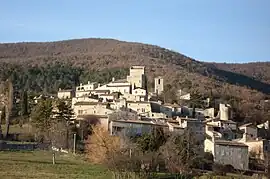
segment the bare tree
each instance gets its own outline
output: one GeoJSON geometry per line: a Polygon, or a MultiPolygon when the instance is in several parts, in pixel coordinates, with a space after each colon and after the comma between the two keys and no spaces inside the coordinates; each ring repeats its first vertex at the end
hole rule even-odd
{"type": "Polygon", "coordinates": [[[120,138],[115,136],[111,136],[107,130],[98,124],[97,126],[92,127],[92,135],[88,138],[86,148],[87,157],[91,162],[96,163],[105,163],[109,161],[110,160],[114,161],[115,154],[120,150],[120,138]]]}
{"type": "Polygon", "coordinates": [[[167,141],[160,149],[160,151],[162,155],[166,165],[169,171],[173,173],[186,174],[190,173],[192,167],[194,163],[198,156],[197,147],[194,142],[195,141],[191,136],[189,132],[184,133],[186,134],[180,135],[172,134],[167,140],[167,141]]]}
{"type": "Polygon", "coordinates": [[[10,117],[12,113],[13,103],[13,85],[11,79],[8,79],[6,82],[1,85],[0,90],[1,98],[0,96],[1,103],[4,107],[5,113],[5,123],[6,127],[5,134],[5,138],[7,138],[9,133],[10,121],[10,117]]]}

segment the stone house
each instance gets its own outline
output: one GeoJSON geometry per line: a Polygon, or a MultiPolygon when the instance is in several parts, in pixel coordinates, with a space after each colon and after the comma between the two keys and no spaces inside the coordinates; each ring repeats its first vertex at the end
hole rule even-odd
{"type": "Polygon", "coordinates": [[[218,140],[213,137],[211,138],[207,137],[204,144],[205,148],[205,152],[211,152],[214,158],[214,162],[225,165],[230,165],[234,167],[235,169],[244,170],[248,170],[249,159],[248,150],[248,146],[242,143],[233,141],[222,140],[218,140]]]}
{"type": "Polygon", "coordinates": [[[109,123],[109,130],[111,135],[117,135],[121,134],[127,136],[133,136],[147,134],[151,133],[151,131],[157,127],[161,127],[165,130],[168,130],[168,125],[166,124],[159,124],[152,121],[134,120],[111,120],[109,123]]]}

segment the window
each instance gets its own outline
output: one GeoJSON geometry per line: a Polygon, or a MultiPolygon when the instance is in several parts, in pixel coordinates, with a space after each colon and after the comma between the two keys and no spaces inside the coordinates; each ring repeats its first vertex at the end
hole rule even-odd
{"type": "Polygon", "coordinates": [[[158,83],[160,86],[160,79],[158,79],[158,83]]]}
{"type": "Polygon", "coordinates": [[[78,114],[83,114],[83,110],[78,110],[78,114]]]}

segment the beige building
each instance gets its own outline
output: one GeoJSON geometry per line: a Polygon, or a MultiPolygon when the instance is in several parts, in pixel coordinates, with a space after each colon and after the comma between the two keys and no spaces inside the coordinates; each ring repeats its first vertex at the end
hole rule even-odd
{"type": "Polygon", "coordinates": [[[113,112],[113,111],[110,106],[110,103],[94,102],[78,102],[74,104],[74,110],[75,116],[86,115],[107,115],[113,112]]]}
{"type": "Polygon", "coordinates": [[[152,110],[151,111],[151,106],[150,102],[144,101],[136,101],[138,102],[132,101],[127,101],[127,108],[138,113],[139,114],[145,114],[145,115],[151,112],[152,110]]]}
{"type": "Polygon", "coordinates": [[[145,100],[141,100],[141,97],[137,95],[126,93],[123,94],[123,98],[124,98],[128,101],[143,101],[145,100]]]}
{"type": "Polygon", "coordinates": [[[220,110],[218,116],[221,120],[228,120],[232,118],[232,113],[231,106],[228,104],[220,104],[219,106],[220,110]]]}
{"type": "Polygon", "coordinates": [[[164,119],[169,117],[167,115],[163,113],[153,112],[152,111],[148,113],[147,117],[155,119],[164,119]]]}
{"type": "Polygon", "coordinates": [[[214,118],[215,116],[214,112],[215,112],[214,108],[209,108],[204,110],[204,115],[205,117],[214,118]]]}
{"type": "Polygon", "coordinates": [[[59,89],[58,94],[57,92],[57,97],[60,99],[68,99],[73,97],[73,90],[69,89],[71,90],[65,90],[59,89]]]}
{"type": "Polygon", "coordinates": [[[147,91],[145,89],[139,88],[134,89],[132,91],[132,95],[137,96],[135,97],[139,98],[140,101],[146,101],[147,99],[147,91]]]}
{"type": "Polygon", "coordinates": [[[78,102],[98,102],[99,100],[95,98],[92,98],[88,96],[82,96],[80,97],[73,97],[72,100],[72,105],[71,106],[73,110],[74,108],[74,104],[76,104],[78,102]]]}
{"type": "Polygon", "coordinates": [[[258,138],[257,134],[258,130],[256,125],[253,125],[252,123],[248,123],[239,127],[239,128],[243,133],[243,137],[239,140],[238,138],[237,141],[242,143],[248,146],[249,153],[251,157],[256,158],[263,160],[265,159],[265,155],[270,149],[270,143],[268,140],[264,139],[258,138]]]}
{"type": "Polygon", "coordinates": [[[168,127],[170,132],[174,132],[178,134],[184,134],[185,130],[185,128],[181,127],[178,123],[172,122],[167,122],[168,127]]]}
{"type": "Polygon", "coordinates": [[[179,97],[181,100],[190,100],[191,98],[191,94],[189,93],[182,95],[179,97]]]}
{"type": "Polygon", "coordinates": [[[131,84],[132,88],[132,89],[139,88],[145,89],[146,88],[146,84],[145,67],[143,66],[133,66],[131,67],[130,68],[130,73],[128,77],[127,75],[127,81],[131,84]]]}

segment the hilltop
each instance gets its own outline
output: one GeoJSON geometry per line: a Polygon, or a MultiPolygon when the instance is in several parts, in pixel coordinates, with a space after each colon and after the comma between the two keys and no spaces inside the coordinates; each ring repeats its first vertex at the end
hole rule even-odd
{"type": "Polygon", "coordinates": [[[82,81],[95,80],[102,82],[111,80],[112,76],[120,78],[128,72],[128,68],[132,65],[145,65],[148,76],[149,88],[153,86],[153,77],[159,75],[163,76],[166,83],[165,90],[169,91],[181,88],[198,91],[203,94],[213,94],[229,101],[232,97],[238,101],[248,101],[254,104],[265,98],[270,92],[270,63],[230,64],[206,63],[195,60],[180,53],[172,51],[158,46],[146,44],[120,41],[112,39],[91,39],[78,39],[53,42],[41,42],[13,43],[0,44],[0,79],[3,80],[11,76],[15,82],[15,88],[20,89],[28,89],[40,92],[55,92],[59,87],[66,88],[73,86],[82,81]]]}

